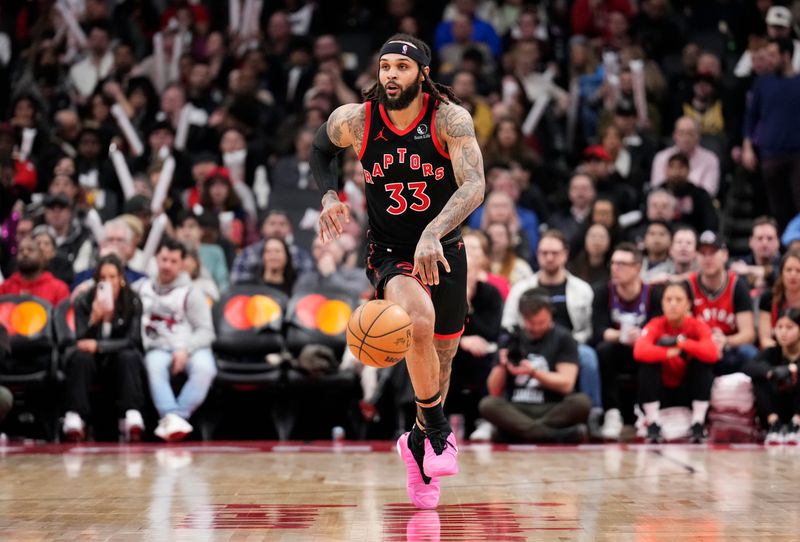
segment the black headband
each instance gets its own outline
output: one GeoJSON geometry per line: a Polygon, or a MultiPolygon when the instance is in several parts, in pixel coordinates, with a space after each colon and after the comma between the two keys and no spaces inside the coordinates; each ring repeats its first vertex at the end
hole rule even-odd
{"type": "Polygon", "coordinates": [[[379,57],[391,53],[404,55],[420,63],[423,67],[430,65],[430,59],[423,50],[419,49],[409,42],[401,41],[391,41],[384,44],[380,51],[379,57]]]}

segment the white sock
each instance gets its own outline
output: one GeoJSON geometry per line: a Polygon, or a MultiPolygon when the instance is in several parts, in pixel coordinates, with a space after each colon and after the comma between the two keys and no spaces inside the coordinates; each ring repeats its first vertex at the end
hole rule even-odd
{"type": "Polygon", "coordinates": [[[705,423],[706,414],[709,406],[709,401],[702,401],[692,400],[692,424],[698,423],[703,424],[705,423]]]}
{"type": "Polygon", "coordinates": [[[645,417],[648,423],[658,423],[659,421],[660,401],[653,401],[655,402],[643,403],[642,405],[645,415],[645,417]]]}

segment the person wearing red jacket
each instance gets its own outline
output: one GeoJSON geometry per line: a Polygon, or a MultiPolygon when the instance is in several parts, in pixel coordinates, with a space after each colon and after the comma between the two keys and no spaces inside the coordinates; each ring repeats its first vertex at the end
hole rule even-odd
{"type": "Polygon", "coordinates": [[[659,412],[662,402],[685,404],[687,396],[691,399],[692,419],[690,442],[697,443],[703,442],[705,418],[708,408],[713,377],[713,366],[720,358],[719,348],[713,340],[711,330],[706,323],[690,315],[692,307],[692,298],[688,284],[682,282],[668,284],[662,298],[663,316],[652,319],[645,327],[634,346],[634,359],[641,364],[639,370],[639,400],[643,407],[648,425],[647,441],[653,443],[663,442],[659,420],[659,412]]]}
{"type": "Polygon", "coordinates": [[[39,297],[47,301],[54,307],[61,301],[69,296],[69,290],[66,284],[45,270],[45,259],[35,240],[31,236],[21,239],[19,246],[17,267],[18,271],[13,274],[4,282],[0,286],[0,295],[12,294],[19,295],[27,294],[39,297]]]}

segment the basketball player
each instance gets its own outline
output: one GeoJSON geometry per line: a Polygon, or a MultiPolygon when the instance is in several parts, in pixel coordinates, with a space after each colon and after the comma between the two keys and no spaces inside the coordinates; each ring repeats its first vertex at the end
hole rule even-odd
{"type": "Polygon", "coordinates": [[[482,203],[485,187],[482,158],[470,114],[458,104],[451,90],[430,80],[430,49],[422,40],[401,33],[390,38],[380,49],[378,82],[364,92],[365,104],[347,104],[336,109],[316,133],[310,166],[323,194],[319,227],[323,242],[340,237],[350,210],[337,196],[336,155],[351,146],[363,164],[369,225],[367,273],[379,296],[403,306],[413,321],[413,345],[405,356],[417,403],[417,420],[410,433],[403,434],[398,441],[398,450],[407,467],[407,490],[412,503],[421,508],[436,508],[439,498],[439,477],[458,473],[456,440],[442,410],[448,389],[452,362],[463,328],[467,311],[466,290],[466,261],[459,225],[482,203]]]}

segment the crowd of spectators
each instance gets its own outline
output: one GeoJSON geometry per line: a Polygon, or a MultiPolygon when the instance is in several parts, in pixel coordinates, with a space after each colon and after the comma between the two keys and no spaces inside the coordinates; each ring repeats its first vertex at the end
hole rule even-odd
{"type": "MultiPolygon", "coordinates": [[[[650,441],[661,441],[658,410],[668,403],[692,408],[691,439],[704,440],[712,379],[743,371],[752,377],[760,422],[772,441],[798,441],[797,367],[800,296],[800,135],[800,47],[796,2],[648,0],[387,0],[380,2],[121,0],[32,1],[0,5],[0,294],[32,294],[55,306],[67,299],[75,306],[77,346],[64,361],[67,391],[62,431],[73,438],[84,438],[93,378],[113,382],[123,435],[135,439],[145,428],[141,413],[150,398],[161,418],[155,435],[172,441],[192,432],[188,420],[205,398],[216,377],[210,304],[235,285],[266,285],[289,296],[322,288],[365,300],[372,294],[364,272],[366,217],[361,165],[353,153],[341,160],[341,195],[353,212],[342,238],[323,246],[315,234],[320,196],[308,163],[314,133],[337,106],[355,101],[377,78],[377,48],[396,31],[417,35],[431,45],[433,79],[449,85],[473,117],[486,168],[486,201],[465,223],[464,240],[468,254],[470,315],[453,368],[451,396],[478,438],[569,441],[585,439],[585,422],[597,438],[619,439],[641,404],[650,441]],[[747,203],[746,223],[734,228],[731,208],[747,203]],[[186,372],[188,379],[176,397],[170,376],[186,372]]],[[[365,393],[362,411],[375,413],[370,377],[361,374],[365,393]]]]}

